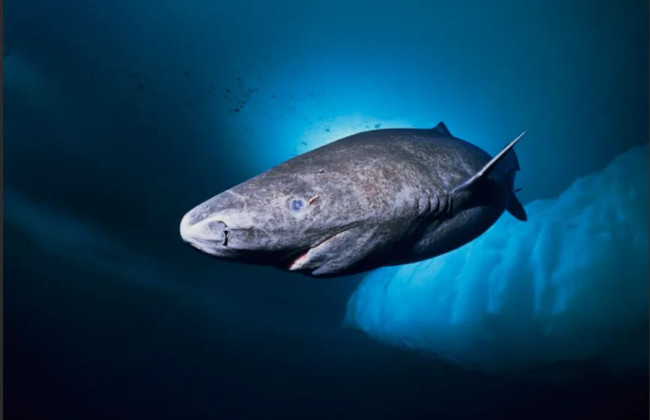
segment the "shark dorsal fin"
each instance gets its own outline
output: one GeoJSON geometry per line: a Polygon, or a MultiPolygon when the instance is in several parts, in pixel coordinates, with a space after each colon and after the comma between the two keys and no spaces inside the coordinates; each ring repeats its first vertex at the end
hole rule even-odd
{"type": "Polygon", "coordinates": [[[447,127],[444,123],[445,122],[439,122],[432,130],[443,136],[453,137],[453,136],[447,127]]]}

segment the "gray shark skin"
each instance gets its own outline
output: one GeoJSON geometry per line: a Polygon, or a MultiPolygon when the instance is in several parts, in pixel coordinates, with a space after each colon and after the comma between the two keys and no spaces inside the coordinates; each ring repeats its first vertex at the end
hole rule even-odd
{"type": "Polygon", "coordinates": [[[180,227],[182,239],[197,249],[218,258],[246,263],[270,265],[316,277],[330,277],[353,274],[382,266],[404,264],[426,259],[451,251],[481,235],[507,210],[520,220],[526,220],[526,213],[514,194],[514,176],[519,167],[513,147],[523,133],[493,158],[479,148],[452,135],[441,122],[434,129],[385,129],[362,132],[336,141],[291,159],[198,205],[183,217],[180,227]]]}

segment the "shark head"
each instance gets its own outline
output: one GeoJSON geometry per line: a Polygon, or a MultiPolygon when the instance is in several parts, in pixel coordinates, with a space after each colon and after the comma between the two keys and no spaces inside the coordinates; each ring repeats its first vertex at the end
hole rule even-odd
{"type": "Polygon", "coordinates": [[[359,191],[349,178],[336,171],[307,167],[293,168],[286,163],[234,187],[198,205],[184,216],[180,225],[180,232],[183,240],[202,252],[218,258],[248,263],[272,265],[282,269],[317,276],[334,275],[353,271],[354,267],[378,241],[376,219],[373,212],[377,206],[369,202],[372,191],[359,191]]]}

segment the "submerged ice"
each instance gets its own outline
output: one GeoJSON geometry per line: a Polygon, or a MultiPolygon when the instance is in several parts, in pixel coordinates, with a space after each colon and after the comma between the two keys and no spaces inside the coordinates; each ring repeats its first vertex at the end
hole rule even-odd
{"type": "Polygon", "coordinates": [[[526,206],[530,221],[522,223],[505,214],[488,232],[469,244],[443,256],[413,264],[379,269],[367,275],[348,302],[346,323],[390,343],[430,352],[463,365],[490,371],[530,368],[553,363],[577,361],[597,362],[618,369],[648,367],[648,144],[631,150],[616,158],[602,171],[577,180],[556,199],[534,201],[526,206]]]}

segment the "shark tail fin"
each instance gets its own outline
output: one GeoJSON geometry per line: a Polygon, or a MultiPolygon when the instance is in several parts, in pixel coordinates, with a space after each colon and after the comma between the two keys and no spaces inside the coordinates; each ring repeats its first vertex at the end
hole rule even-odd
{"type": "Polygon", "coordinates": [[[489,177],[506,180],[508,191],[506,208],[516,219],[524,221],[528,219],[524,208],[515,195],[514,186],[515,173],[520,169],[517,157],[513,147],[527,132],[524,131],[505,147],[474,175],[458,187],[454,188],[454,192],[459,193],[471,190],[479,185],[489,177]]]}
{"type": "Polygon", "coordinates": [[[507,204],[506,208],[508,212],[516,218],[521,221],[527,221],[527,215],[525,210],[523,206],[514,193],[517,191],[511,191],[508,196],[507,200],[507,204]]]}

